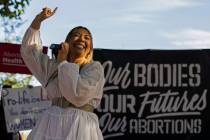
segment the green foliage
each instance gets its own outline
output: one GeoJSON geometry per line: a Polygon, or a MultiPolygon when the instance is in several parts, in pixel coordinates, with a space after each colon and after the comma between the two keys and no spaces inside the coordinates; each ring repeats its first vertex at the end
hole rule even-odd
{"type": "Polygon", "coordinates": [[[0,80],[0,84],[6,86],[11,86],[13,88],[19,88],[24,87],[28,85],[29,85],[29,84],[32,79],[32,75],[28,75],[26,77],[26,75],[24,76],[20,74],[3,73],[0,73],[1,78],[0,80]]]}
{"type": "Polygon", "coordinates": [[[2,17],[4,18],[0,19],[0,28],[2,32],[3,30],[4,36],[4,40],[0,40],[0,41],[4,42],[15,43],[21,43],[22,39],[22,35],[24,35],[20,33],[20,29],[21,29],[20,27],[28,20],[22,20],[10,19],[6,17],[2,17]]]}
{"type": "MultiPolygon", "coordinates": [[[[20,35],[18,35],[17,29],[21,26],[26,22],[21,19],[21,15],[23,15],[25,11],[25,7],[28,5],[31,0],[0,0],[0,28],[3,29],[3,30],[5,37],[3,42],[6,42],[19,43],[22,39],[20,35]]],[[[0,85],[3,85],[12,86],[12,88],[18,88],[23,87],[29,85],[30,81],[32,80],[32,76],[31,75],[27,76],[19,75],[21,74],[17,74],[1,73],[0,71],[0,85]]]]}
{"type": "Polygon", "coordinates": [[[16,19],[21,19],[21,15],[24,14],[25,10],[25,6],[28,5],[29,5],[30,0],[0,0],[0,15],[3,17],[7,17],[11,19],[15,18],[16,19]]]}

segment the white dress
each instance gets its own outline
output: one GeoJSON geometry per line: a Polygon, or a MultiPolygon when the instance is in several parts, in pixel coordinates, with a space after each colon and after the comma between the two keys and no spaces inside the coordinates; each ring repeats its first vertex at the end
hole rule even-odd
{"type": "MultiPolygon", "coordinates": [[[[55,59],[49,59],[48,55],[42,53],[42,45],[40,37],[40,31],[29,27],[24,36],[22,43],[21,50],[21,54],[24,61],[27,66],[42,85],[46,89],[48,98],[52,99],[56,97],[64,97],[68,101],[78,107],[82,106],[86,104],[92,105],[95,109],[99,105],[103,94],[103,88],[105,80],[104,77],[104,73],[102,65],[99,62],[95,61],[93,63],[85,65],[79,71],[79,65],[65,61],[59,64],[55,59]],[[57,76],[52,79],[52,75],[57,71],[57,76]]],[[[102,132],[99,127],[99,121],[97,115],[91,112],[84,111],[79,109],[70,107],[65,109],[57,106],[53,106],[43,113],[29,135],[27,140],[103,140],[102,132]]]]}

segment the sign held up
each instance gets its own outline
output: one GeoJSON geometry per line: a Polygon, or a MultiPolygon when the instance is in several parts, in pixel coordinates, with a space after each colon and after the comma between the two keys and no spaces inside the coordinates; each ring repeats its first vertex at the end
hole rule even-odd
{"type": "Polygon", "coordinates": [[[47,108],[51,106],[51,101],[47,100],[45,96],[46,94],[44,90],[41,86],[37,86],[39,87],[27,88],[20,88],[14,89],[10,88],[6,88],[2,90],[2,94],[4,110],[5,117],[6,121],[7,129],[8,132],[16,132],[21,130],[25,130],[32,129],[35,125],[38,118],[40,114],[46,110],[47,108]]]}

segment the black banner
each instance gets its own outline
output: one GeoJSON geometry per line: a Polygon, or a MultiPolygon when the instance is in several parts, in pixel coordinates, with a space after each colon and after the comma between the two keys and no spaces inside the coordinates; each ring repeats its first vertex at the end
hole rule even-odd
{"type": "Polygon", "coordinates": [[[94,59],[100,61],[103,65],[105,72],[106,83],[104,89],[104,95],[100,106],[96,111],[97,115],[99,116],[100,124],[105,140],[121,140],[122,138],[136,140],[149,138],[154,139],[169,140],[197,140],[201,138],[209,139],[210,125],[210,109],[209,105],[210,99],[209,93],[210,87],[210,50],[116,50],[94,49],[94,59]]]}

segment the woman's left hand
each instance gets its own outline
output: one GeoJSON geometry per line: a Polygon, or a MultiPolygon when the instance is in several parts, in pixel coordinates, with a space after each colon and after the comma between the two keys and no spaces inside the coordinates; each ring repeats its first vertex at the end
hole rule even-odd
{"type": "Polygon", "coordinates": [[[64,42],[60,44],[60,49],[59,47],[57,59],[60,63],[61,62],[65,60],[67,60],[69,52],[69,44],[65,42],[64,42]]]}

